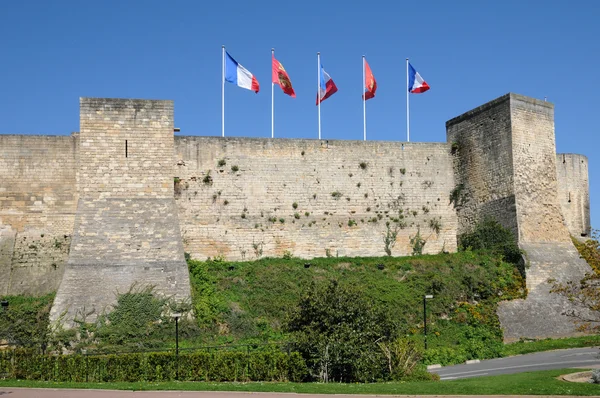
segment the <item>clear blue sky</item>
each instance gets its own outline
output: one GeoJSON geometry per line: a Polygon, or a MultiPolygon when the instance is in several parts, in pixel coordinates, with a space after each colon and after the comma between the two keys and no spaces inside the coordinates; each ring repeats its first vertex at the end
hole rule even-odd
{"type": "Polygon", "coordinates": [[[259,94],[226,84],[226,136],[270,137],[270,51],[272,47],[290,75],[297,97],[293,99],[276,90],[275,104],[276,137],[317,138],[316,79],[316,52],[321,51],[323,64],[336,83],[340,91],[322,104],[322,138],[341,139],[362,139],[361,56],[365,54],[379,85],[376,98],[367,102],[368,140],[406,140],[405,58],[410,56],[411,62],[432,88],[425,94],[411,95],[411,141],[445,141],[445,121],[510,91],[554,102],[557,151],[585,154],[589,157],[592,206],[592,226],[600,227],[600,178],[599,129],[600,1],[483,1],[479,0],[402,2],[394,1],[213,1],[32,1],[3,1],[0,10],[1,61],[0,65],[2,134],[68,134],[79,129],[78,100],[80,96],[167,99],[175,100],[175,123],[183,135],[221,135],[221,45],[257,77],[262,87],[259,94]]]}

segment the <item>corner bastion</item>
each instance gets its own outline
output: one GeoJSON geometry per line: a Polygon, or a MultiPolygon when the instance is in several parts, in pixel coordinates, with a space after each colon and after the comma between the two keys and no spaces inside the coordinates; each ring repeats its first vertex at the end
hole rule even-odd
{"type": "Polygon", "coordinates": [[[231,260],[249,260],[261,257],[381,256],[389,252],[395,256],[412,255],[412,241],[417,235],[426,241],[423,253],[456,252],[458,235],[471,230],[482,219],[490,215],[512,230],[527,255],[527,299],[502,304],[499,313],[507,342],[522,337],[548,337],[574,334],[573,324],[559,314],[568,304],[549,293],[548,277],[562,281],[580,278],[589,268],[579,257],[568,236],[587,236],[590,230],[587,157],[555,152],[553,104],[510,93],[447,122],[447,143],[404,143],[400,142],[174,136],[173,103],[169,101],[82,98],[80,102],[80,133],[56,137],[0,135],[0,272],[10,277],[0,280],[0,294],[41,294],[58,290],[51,314],[52,319],[70,321],[79,314],[92,319],[115,302],[117,292],[125,292],[133,285],[153,284],[159,293],[179,299],[189,298],[190,290],[184,251],[199,259],[221,257],[231,260]],[[396,236],[391,244],[384,244],[385,237],[396,236]]]}

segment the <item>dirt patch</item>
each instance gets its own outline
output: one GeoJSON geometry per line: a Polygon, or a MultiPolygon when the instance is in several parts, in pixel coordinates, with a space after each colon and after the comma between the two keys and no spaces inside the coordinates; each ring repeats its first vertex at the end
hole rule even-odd
{"type": "Polygon", "coordinates": [[[564,375],[559,376],[559,380],[561,380],[571,382],[585,383],[589,383],[591,382],[591,378],[592,372],[590,371],[583,371],[585,372],[580,372],[564,375]]]}

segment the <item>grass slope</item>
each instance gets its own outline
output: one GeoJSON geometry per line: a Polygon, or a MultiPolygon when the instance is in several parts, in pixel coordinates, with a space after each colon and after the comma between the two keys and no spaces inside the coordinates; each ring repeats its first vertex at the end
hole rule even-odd
{"type": "Polygon", "coordinates": [[[355,258],[318,258],[310,260],[293,259],[264,259],[251,262],[189,261],[195,313],[204,329],[204,343],[271,342],[286,339],[282,327],[288,311],[293,308],[310,285],[332,279],[358,287],[375,305],[386,310],[399,325],[403,335],[419,340],[423,334],[423,295],[433,293],[434,299],[428,301],[428,339],[432,360],[444,363],[460,362],[466,359],[498,356],[502,346],[502,335],[495,311],[499,300],[522,297],[524,292],[523,280],[514,265],[503,261],[496,255],[467,251],[458,253],[407,257],[355,258]]]}
{"type": "Polygon", "coordinates": [[[561,369],[547,371],[531,372],[509,375],[494,376],[436,382],[400,382],[361,384],[351,384],[331,383],[327,384],[313,383],[210,383],[188,382],[142,383],[64,383],[9,380],[0,380],[0,387],[60,388],[131,390],[139,391],[146,390],[218,391],[273,392],[285,393],[332,394],[424,395],[563,395],[596,396],[600,395],[600,385],[583,383],[571,383],[556,379],[560,375],[582,371],[582,369],[561,369]]]}

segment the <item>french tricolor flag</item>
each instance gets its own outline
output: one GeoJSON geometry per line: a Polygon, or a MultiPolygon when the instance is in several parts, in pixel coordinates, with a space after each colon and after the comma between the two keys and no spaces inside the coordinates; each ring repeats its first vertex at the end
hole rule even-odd
{"type": "Polygon", "coordinates": [[[331,78],[329,74],[326,72],[321,63],[320,68],[320,72],[319,87],[317,97],[316,105],[318,105],[323,101],[338,91],[338,90],[334,82],[331,78]]]}
{"type": "Polygon", "coordinates": [[[423,93],[431,88],[430,87],[419,74],[410,63],[408,64],[409,70],[409,76],[408,91],[411,93],[423,93]]]}
{"type": "Polygon", "coordinates": [[[235,84],[240,87],[251,90],[258,94],[259,91],[259,84],[257,80],[254,75],[231,57],[228,52],[226,52],[225,63],[225,81],[235,84]]]}

